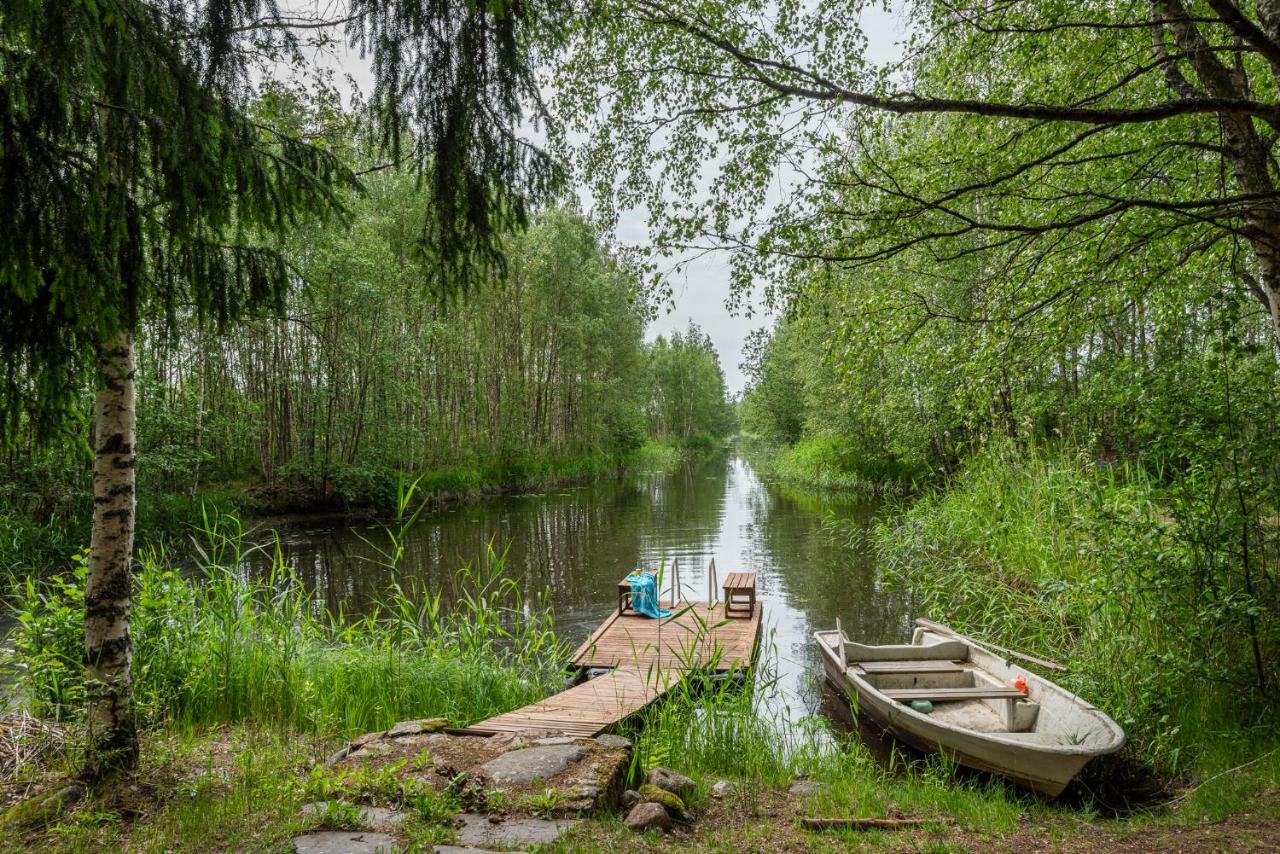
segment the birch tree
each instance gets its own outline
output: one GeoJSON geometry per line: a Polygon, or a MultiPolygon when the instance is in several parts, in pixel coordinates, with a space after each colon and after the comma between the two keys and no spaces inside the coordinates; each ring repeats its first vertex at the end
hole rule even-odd
{"type": "Polygon", "coordinates": [[[358,185],[357,176],[325,147],[320,127],[290,132],[253,116],[251,79],[256,56],[303,60],[304,40],[344,35],[370,58],[376,80],[366,116],[388,161],[416,163],[432,208],[417,242],[436,268],[426,285],[442,291],[467,282],[475,270],[502,263],[501,234],[526,222],[528,206],[549,195],[560,176],[552,160],[515,134],[527,110],[544,115],[532,72],[539,49],[553,43],[565,8],[556,1],[473,4],[447,0],[351,1],[329,19],[288,15],[270,0],[211,0],[193,3],[135,0],[14,0],[0,12],[0,229],[0,403],[6,441],[25,424],[47,438],[76,428],[79,388],[94,378],[94,519],[86,600],[85,655],[91,683],[87,779],[100,779],[137,761],[137,735],[131,701],[129,623],[135,475],[134,337],[141,321],[193,309],[202,322],[224,328],[249,313],[280,308],[296,277],[273,242],[306,217],[341,213],[336,189],[358,185]]]}

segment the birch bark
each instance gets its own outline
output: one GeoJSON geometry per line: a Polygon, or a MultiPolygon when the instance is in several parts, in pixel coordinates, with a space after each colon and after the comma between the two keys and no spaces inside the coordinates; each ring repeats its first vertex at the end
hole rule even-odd
{"type": "Polygon", "coordinates": [[[89,752],[85,773],[89,778],[101,778],[136,763],[138,748],[131,693],[131,646],[129,622],[132,588],[132,557],[135,517],[135,362],[132,338],[126,333],[99,348],[99,384],[94,405],[95,427],[93,485],[93,521],[85,598],[85,651],[89,692],[87,713],[89,752]]]}

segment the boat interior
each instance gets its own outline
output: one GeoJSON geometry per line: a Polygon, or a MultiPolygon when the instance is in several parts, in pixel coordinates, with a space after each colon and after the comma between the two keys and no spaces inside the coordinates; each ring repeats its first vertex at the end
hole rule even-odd
{"type": "Polygon", "coordinates": [[[1025,692],[981,668],[971,658],[969,646],[960,640],[945,640],[934,643],[873,646],[852,642],[831,632],[830,641],[833,649],[843,639],[843,663],[848,674],[862,680],[894,701],[908,706],[913,700],[926,700],[933,704],[929,717],[936,721],[976,732],[1020,735],[1027,740],[1037,740],[1036,732],[1041,710],[1040,704],[1030,699],[1025,692]]]}

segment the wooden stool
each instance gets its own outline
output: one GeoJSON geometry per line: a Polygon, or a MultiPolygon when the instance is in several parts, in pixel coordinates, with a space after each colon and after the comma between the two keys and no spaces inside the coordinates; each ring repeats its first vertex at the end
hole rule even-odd
{"type": "Polygon", "coordinates": [[[726,618],[749,618],[753,617],[756,601],[756,574],[748,572],[733,572],[726,577],[723,587],[724,595],[724,609],[726,618]],[[734,597],[745,597],[745,602],[740,598],[734,597]]]}
{"type": "MultiPolygon", "coordinates": [[[[618,614],[621,615],[628,613],[636,613],[630,604],[631,590],[631,586],[626,577],[617,583],[618,593],[618,614]]],[[[651,573],[646,572],[648,574],[655,574],[651,573]]]]}

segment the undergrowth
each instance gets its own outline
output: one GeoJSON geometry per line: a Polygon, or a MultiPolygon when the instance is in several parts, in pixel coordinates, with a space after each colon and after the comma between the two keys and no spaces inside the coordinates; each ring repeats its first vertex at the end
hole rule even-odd
{"type": "Polygon", "coordinates": [[[1104,466],[1079,453],[997,445],[971,458],[954,482],[877,523],[869,540],[886,578],[913,591],[918,612],[989,641],[1063,662],[1071,673],[1052,677],[1114,716],[1130,736],[1127,760],[1168,779],[1204,778],[1277,747],[1275,706],[1269,693],[1260,689],[1249,640],[1250,620],[1264,652],[1276,649],[1275,605],[1249,594],[1231,563],[1230,530],[1220,533],[1221,545],[1206,533],[1210,524],[1161,477],[1136,465],[1104,466]]]}
{"type": "MultiPolygon", "coordinates": [[[[132,616],[134,695],[145,722],[200,726],[249,720],[303,731],[345,736],[383,728],[403,719],[440,716],[461,725],[538,700],[562,685],[566,648],[553,635],[551,609],[543,600],[525,602],[514,580],[504,577],[503,556],[490,552],[482,565],[464,567],[455,574],[448,608],[442,607],[442,592],[402,587],[395,570],[403,551],[402,531],[390,531],[383,552],[389,584],[378,606],[365,617],[326,612],[274,549],[269,573],[257,579],[244,571],[247,547],[235,518],[210,516],[197,546],[198,566],[194,571],[179,569],[159,550],[144,551],[136,563],[136,588],[132,616]]],[[[20,673],[16,681],[31,711],[53,720],[75,719],[82,707],[83,558],[72,577],[45,582],[28,579],[19,586],[14,613],[18,623],[4,660],[20,673]]]]}

